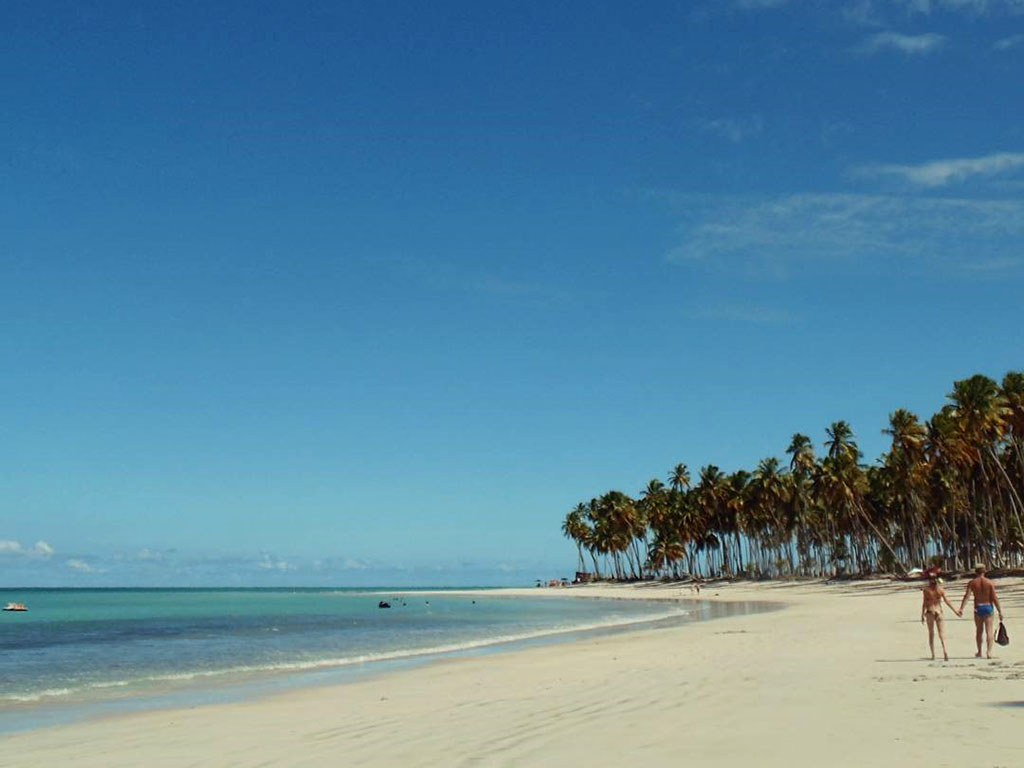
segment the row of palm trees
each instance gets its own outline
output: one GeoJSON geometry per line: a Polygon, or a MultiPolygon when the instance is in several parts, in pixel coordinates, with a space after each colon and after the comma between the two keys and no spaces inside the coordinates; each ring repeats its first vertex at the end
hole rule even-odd
{"type": "Polygon", "coordinates": [[[809,436],[795,433],[787,449],[788,463],[765,457],[752,472],[741,469],[728,474],[712,464],[701,468],[695,482],[685,463],[674,466],[665,483],[653,478],[636,499],[615,490],[578,505],[565,516],[561,531],[577,545],[580,571],[590,569],[600,577],[628,578],[741,576],[768,578],[905,571],[928,563],[959,570],[978,560],[997,568],[1021,567],[1024,556],[1024,371],[1007,372],[1000,384],[981,374],[954,383],[946,405],[925,422],[906,409],[894,410],[884,431],[892,444],[873,466],[865,466],[851,427],[843,420],[827,427],[823,455],[817,456],[809,436]]]}

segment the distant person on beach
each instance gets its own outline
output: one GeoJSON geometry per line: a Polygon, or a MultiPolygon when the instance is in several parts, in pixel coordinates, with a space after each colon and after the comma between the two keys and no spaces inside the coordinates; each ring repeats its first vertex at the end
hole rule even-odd
{"type": "Polygon", "coordinates": [[[982,636],[984,631],[986,638],[986,657],[991,659],[994,641],[994,613],[998,611],[999,620],[1004,620],[994,583],[986,577],[986,566],[978,563],[975,567],[975,578],[968,583],[960,608],[961,612],[969,596],[973,594],[974,604],[974,619],[976,630],[976,642],[977,650],[976,657],[980,658],[982,654],[982,636]]]}
{"type": "Polygon", "coordinates": [[[962,616],[962,612],[954,607],[949,601],[945,590],[938,582],[939,571],[936,569],[927,571],[928,583],[923,590],[923,599],[921,617],[922,624],[927,622],[929,646],[931,653],[931,659],[935,660],[934,637],[937,628],[943,652],[944,660],[949,660],[946,642],[942,609],[942,602],[949,606],[951,610],[959,616],[962,616]]]}

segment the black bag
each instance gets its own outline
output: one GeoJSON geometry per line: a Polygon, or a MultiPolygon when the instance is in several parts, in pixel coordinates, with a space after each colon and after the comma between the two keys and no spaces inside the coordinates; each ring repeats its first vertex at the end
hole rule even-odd
{"type": "Polygon", "coordinates": [[[998,645],[1005,646],[1009,644],[1009,638],[1008,633],[1003,622],[1000,622],[995,641],[998,645]]]}

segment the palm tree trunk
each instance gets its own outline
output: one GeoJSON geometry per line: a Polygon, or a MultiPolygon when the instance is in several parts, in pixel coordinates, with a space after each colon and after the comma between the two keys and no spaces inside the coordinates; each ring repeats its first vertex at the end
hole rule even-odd
{"type": "Polygon", "coordinates": [[[882,543],[892,556],[896,566],[901,573],[905,573],[906,569],[899,557],[888,540],[874,524],[859,503],[855,503],[854,506],[864,521],[874,532],[879,541],[882,543]]]}
{"type": "Polygon", "coordinates": [[[1024,508],[1024,505],[1013,484],[1001,462],[991,447],[989,447],[989,451],[996,465],[1000,471],[1012,496],[1011,501],[1011,506],[1019,528],[1024,532],[1024,527],[1021,526],[1021,521],[1018,510],[1018,505],[1024,508]]]}

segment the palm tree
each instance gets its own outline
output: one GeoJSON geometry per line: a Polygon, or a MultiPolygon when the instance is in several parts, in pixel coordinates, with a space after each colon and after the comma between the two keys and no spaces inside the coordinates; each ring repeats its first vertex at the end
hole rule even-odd
{"type": "MultiPolygon", "coordinates": [[[[797,531],[797,548],[802,561],[810,557],[810,549],[815,540],[820,547],[824,542],[822,536],[812,536],[812,512],[815,507],[813,495],[813,480],[819,470],[811,438],[804,434],[795,432],[786,451],[790,456],[790,472],[787,479],[788,483],[789,513],[792,525],[797,531]]],[[[824,563],[819,560],[819,570],[824,571],[824,563]]]]}
{"type": "Polygon", "coordinates": [[[878,479],[881,484],[880,490],[889,509],[896,515],[903,538],[903,551],[907,557],[921,563],[925,561],[928,535],[926,528],[928,522],[924,498],[927,493],[928,474],[925,459],[925,447],[927,431],[915,414],[901,408],[889,415],[889,428],[881,430],[883,434],[889,435],[892,439],[891,449],[883,459],[883,465],[878,479]]]}
{"type": "Polygon", "coordinates": [[[771,457],[762,460],[753,474],[751,482],[751,495],[756,516],[756,534],[763,544],[763,567],[769,572],[776,570],[783,559],[781,555],[782,549],[787,543],[790,532],[787,528],[784,518],[784,509],[786,501],[786,484],[781,472],[781,465],[777,458],[771,457]],[[774,555],[773,561],[767,558],[768,554],[774,555]]]}
{"type": "Polygon", "coordinates": [[[722,566],[727,573],[731,571],[727,547],[721,547],[722,541],[721,535],[730,527],[724,516],[727,494],[726,477],[717,466],[708,465],[701,468],[699,481],[695,489],[697,503],[704,524],[701,537],[697,541],[698,548],[704,550],[715,550],[722,549],[722,566]]]}
{"type": "Polygon", "coordinates": [[[1020,498],[999,459],[995,447],[1008,429],[1008,418],[1011,413],[995,381],[983,375],[975,375],[967,379],[954,382],[953,392],[948,395],[953,407],[952,415],[959,423],[964,441],[974,451],[976,479],[982,487],[979,502],[984,501],[984,507],[979,510],[987,519],[992,539],[992,552],[997,562],[1001,560],[999,542],[1010,543],[1011,537],[1008,523],[1001,525],[994,507],[993,486],[1001,480],[1009,494],[1009,503],[1018,528],[1020,528],[1020,498]],[[995,471],[995,482],[991,475],[995,471]]]}
{"type": "MultiPolygon", "coordinates": [[[[667,546],[676,540],[671,525],[672,521],[670,492],[661,481],[655,478],[651,480],[641,493],[641,498],[638,505],[647,526],[654,536],[654,546],[662,546],[661,554],[667,557],[675,548],[667,546]]],[[[675,558],[669,557],[667,561],[661,559],[653,569],[659,571],[665,566],[673,563],[675,558]]],[[[650,551],[648,557],[648,562],[652,562],[650,551]]]]}
{"type": "Polygon", "coordinates": [[[795,473],[801,473],[808,477],[812,476],[816,468],[816,460],[812,441],[809,436],[796,432],[792,437],[790,445],[785,451],[791,455],[790,470],[795,473]]]}
{"type": "Polygon", "coordinates": [[[585,568],[583,554],[583,549],[589,530],[585,522],[585,517],[587,513],[587,508],[584,504],[580,503],[567,514],[562,525],[562,534],[574,541],[578,550],[578,565],[577,570],[583,572],[585,568]]]}
{"type": "Polygon", "coordinates": [[[860,523],[867,525],[892,558],[892,565],[901,572],[905,570],[897,553],[865,508],[865,494],[868,488],[867,477],[858,462],[861,453],[855,441],[852,429],[845,421],[836,421],[826,429],[828,456],[823,462],[819,479],[822,498],[828,501],[833,512],[839,514],[843,533],[853,546],[856,565],[864,572],[873,560],[872,543],[860,523]]]}
{"type": "Polygon", "coordinates": [[[727,480],[727,497],[725,503],[731,531],[733,535],[733,540],[739,573],[744,573],[747,569],[743,555],[743,540],[742,533],[747,529],[747,523],[750,482],[750,473],[744,470],[739,470],[729,476],[727,480]]]}
{"type": "Polygon", "coordinates": [[[922,562],[937,556],[957,567],[980,556],[996,565],[1024,562],[1024,372],[1010,371],[999,384],[982,374],[954,382],[948,403],[924,423],[908,409],[894,409],[883,432],[891,442],[875,466],[865,467],[853,430],[845,420],[827,426],[824,457],[818,461],[810,437],[796,432],[787,447],[788,467],[774,457],[762,460],[753,474],[741,469],[728,474],[710,463],[702,468],[694,488],[686,464],[677,464],[668,475],[668,488],[661,480],[651,480],[635,500],[616,490],[577,506],[563,518],[562,533],[576,544],[580,568],[587,551],[598,575],[603,562],[618,577],[673,573],[678,576],[682,563],[690,574],[744,572],[752,566],[765,575],[822,573],[842,562],[864,572],[888,567],[902,571],[904,561],[922,562]]]}
{"type": "Polygon", "coordinates": [[[673,490],[680,491],[688,490],[691,482],[691,478],[686,464],[678,463],[673,469],[669,477],[669,483],[673,490]]]}
{"type": "Polygon", "coordinates": [[[828,449],[828,458],[836,460],[846,457],[856,462],[860,459],[861,454],[854,439],[854,434],[849,424],[845,421],[840,420],[832,423],[826,430],[828,439],[825,444],[828,449]]]}

